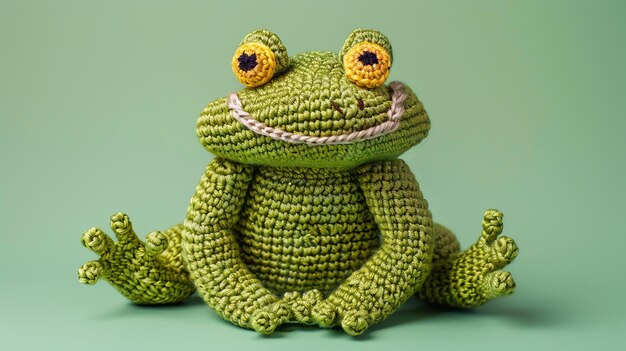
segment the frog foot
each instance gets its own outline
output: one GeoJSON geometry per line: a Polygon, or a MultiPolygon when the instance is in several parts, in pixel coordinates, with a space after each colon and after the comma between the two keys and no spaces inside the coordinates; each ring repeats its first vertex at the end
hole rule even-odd
{"type": "Polygon", "coordinates": [[[309,324],[313,322],[311,314],[314,306],[323,299],[322,293],[315,289],[302,294],[295,292],[291,292],[285,293],[283,297],[278,301],[267,306],[252,315],[251,321],[251,325],[253,329],[264,334],[269,334],[276,330],[278,326],[291,321],[305,324],[309,324]]]}
{"type": "Polygon", "coordinates": [[[256,331],[263,334],[271,334],[281,325],[290,320],[291,312],[288,306],[284,301],[281,300],[271,304],[261,309],[252,315],[250,326],[256,331]]]}
{"type": "Polygon", "coordinates": [[[483,231],[478,241],[468,249],[457,256],[453,259],[451,269],[447,276],[451,278],[448,303],[460,307],[472,307],[481,305],[492,299],[514,293],[515,283],[510,273],[500,270],[513,261],[518,254],[519,250],[513,239],[505,236],[500,236],[503,230],[503,214],[496,210],[489,210],[485,213],[482,225],[483,231]]]}
{"type": "Polygon", "coordinates": [[[347,333],[354,336],[360,335],[375,323],[369,311],[356,309],[354,310],[345,310],[344,308],[340,308],[328,300],[325,300],[317,305],[312,312],[312,319],[320,326],[324,328],[330,328],[336,326],[340,326],[347,333]]]}
{"type": "Polygon", "coordinates": [[[312,310],[311,315],[313,320],[320,326],[324,328],[330,328],[338,324],[339,315],[336,307],[327,300],[325,300],[320,303],[312,310]]]}
{"type": "Polygon", "coordinates": [[[156,231],[147,235],[145,242],[140,241],[133,229],[129,217],[121,212],[111,216],[110,226],[119,241],[114,241],[100,229],[92,228],[86,231],[81,238],[81,243],[101,257],[97,260],[88,262],[79,268],[78,275],[80,283],[92,285],[102,278],[108,281],[125,296],[135,303],[147,304],[177,302],[187,295],[192,287],[185,277],[165,268],[159,256],[168,246],[168,239],[163,233],[156,231]]]}

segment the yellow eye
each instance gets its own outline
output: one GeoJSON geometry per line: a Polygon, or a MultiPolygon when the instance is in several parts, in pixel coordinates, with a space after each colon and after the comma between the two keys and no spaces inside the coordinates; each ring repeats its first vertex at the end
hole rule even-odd
{"type": "Polygon", "coordinates": [[[343,57],[343,61],[346,77],[359,86],[363,87],[372,88],[376,87],[384,83],[388,76],[391,64],[390,56],[386,49],[377,44],[369,42],[362,42],[353,46],[343,57]]]}
{"type": "Polygon", "coordinates": [[[276,69],[276,62],[275,55],[269,47],[263,44],[255,42],[248,42],[240,46],[236,51],[232,60],[232,68],[235,75],[243,84],[249,87],[257,87],[269,81],[275,73],[276,69]]]}

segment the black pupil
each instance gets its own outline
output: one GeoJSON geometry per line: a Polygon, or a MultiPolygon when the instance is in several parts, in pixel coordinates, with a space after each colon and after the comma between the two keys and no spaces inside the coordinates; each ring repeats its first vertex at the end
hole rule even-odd
{"type": "Polygon", "coordinates": [[[256,67],[257,65],[256,54],[248,55],[245,52],[238,57],[239,67],[242,71],[248,71],[256,67]]]}
{"type": "Polygon", "coordinates": [[[377,55],[369,51],[365,51],[359,56],[358,60],[365,65],[371,65],[378,64],[378,60],[377,55]]]}

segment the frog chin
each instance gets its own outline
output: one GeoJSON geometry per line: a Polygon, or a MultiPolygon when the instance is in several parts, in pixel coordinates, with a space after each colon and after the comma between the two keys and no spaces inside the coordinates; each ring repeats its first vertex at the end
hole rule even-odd
{"type": "Polygon", "coordinates": [[[404,85],[400,82],[391,82],[388,86],[392,89],[391,100],[392,104],[388,112],[389,119],[377,125],[364,129],[344,134],[320,137],[314,136],[310,136],[289,132],[276,128],[271,127],[261,122],[254,119],[249,113],[245,111],[237,93],[231,93],[228,99],[228,106],[233,117],[254,133],[292,144],[305,144],[311,146],[341,144],[349,144],[355,142],[371,139],[393,132],[399,127],[401,118],[405,110],[404,105],[407,95],[404,90],[404,85]]]}

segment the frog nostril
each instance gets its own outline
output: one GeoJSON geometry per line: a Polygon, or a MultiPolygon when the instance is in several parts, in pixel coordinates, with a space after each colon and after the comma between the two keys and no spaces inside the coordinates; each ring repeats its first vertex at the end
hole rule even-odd
{"type": "Polygon", "coordinates": [[[333,108],[334,109],[340,113],[343,114],[343,111],[339,105],[339,104],[333,101],[332,100],[331,105],[333,108]]]}
{"type": "Polygon", "coordinates": [[[359,98],[357,98],[357,104],[360,110],[362,111],[364,108],[364,104],[363,100],[362,100],[359,98]]]}

